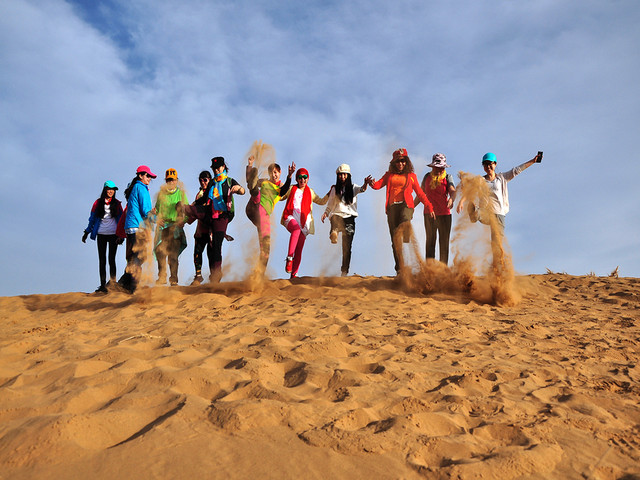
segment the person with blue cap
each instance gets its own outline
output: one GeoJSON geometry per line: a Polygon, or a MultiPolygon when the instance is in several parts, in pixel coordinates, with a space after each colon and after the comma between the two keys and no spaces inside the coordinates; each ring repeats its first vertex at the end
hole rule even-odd
{"type": "Polygon", "coordinates": [[[104,183],[101,195],[94,203],[91,209],[88,226],[84,231],[81,242],[85,243],[88,236],[93,240],[97,240],[99,263],[100,285],[95,291],[99,293],[107,293],[106,269],[107,259],[107,247],[109,251],[108,255],[110,274],[110,285],[115,285],[116,271],[116,254],[118,243],[120,243],[116,234],[116,228],[123,211],[120,201],[116,199],[115,193],[118,189],[113,181],[108,180],[104,183]]]}
{"type": "MultiPolygon", "coordinates": [[[[505,225],[505,216],[509,211],[509,203],[507,183],[523,171],[535,163],[540,163],[542,160],[543,152],[539,152],[534,158],[508,171],[496,174],[497,158],[494,153],[489,152],[484,155],[482,159],[482,163],[485,173],[484,178],[488,188],[488,194],[486,199],[479,199],[480,206],[470,202],[468,207],[469,219],[473,222],[479,221],[492,227],[492,240],[497,232],[503,234],[505,225]]],[[[457,210],[459,214],[463,209],[465,197],[464,194],[458,205],[457,210]]]]}

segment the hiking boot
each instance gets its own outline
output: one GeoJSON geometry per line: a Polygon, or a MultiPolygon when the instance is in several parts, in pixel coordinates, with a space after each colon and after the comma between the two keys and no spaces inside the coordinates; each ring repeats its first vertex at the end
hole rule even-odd
{"type": "Polygon", "coordinates": [[[95,291],[94,293],[108,293],[108,291],[105,285],[100,285],[95,291]]]}
{"type": "Polygon", "coordinates": [[[201,275],[197,274],[196,274],[191,284],[191,286],[196,286],[202,284],[204,281],[203,277],[201,275]]]}
{"type": "Polygon", "coordinates": [[[338,232],[335,230],[331,230],[330,235],[330,240],[332,244],[336,244],[338,240],[338,232]]]}
{"type": "Polygon", "coordinates": [[[289,274],[291,274],[292,270],[293,258],[294,257],[288,256],[286,258],[285,268],[285,272],[289,274]]]}

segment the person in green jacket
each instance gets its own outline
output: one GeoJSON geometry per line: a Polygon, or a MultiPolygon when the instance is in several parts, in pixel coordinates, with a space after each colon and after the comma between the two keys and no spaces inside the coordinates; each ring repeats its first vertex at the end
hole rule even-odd
{"type": "Polygon", "coordinates": [[[180,254],[187,246],[187,242],[183,227],[185,222],[184,207],[188,202],[184,189],[179,187],[177,171],[171,168],[166,171],[165,178],[165,183],[158,194],[156,205],[157,217],[157,223],[154,252],[158,263],[158,279],[155,285],[166,285],[166,264],[168,259],[170,273],[169,280],[171,286],[176,286],[178,282],[178,258],[180,254]]]}
{"type": "Polygon", "coordinates": [[[260,252],[260,259],[263,270],[267,265],[270,253],[271,215],[277,202],[288,192],[291,182],[291,177],[295,171],[295,164],[289,165],[287,178],[284,183],[280,180],[281,174],[281,167],[276,163],[269,164],[268,170],[269,179],[258,178],[258,168],[254,166],[255,156],[251,155],[248,159],[246,170],[247,187],[251,195],[245,210],[247,216],[256,227],[258,233],[260,252]]]}

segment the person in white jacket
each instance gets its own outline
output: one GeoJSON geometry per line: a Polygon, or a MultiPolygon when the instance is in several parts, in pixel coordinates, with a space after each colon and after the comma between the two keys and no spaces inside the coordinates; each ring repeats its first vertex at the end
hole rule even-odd
{"type": "MultiPolygon", "coordinates": [[[[480,205],[470,204],[468,208],[471,221],[474,222],[479,220],[482,223],[490,225],[496,224],[502,234],[505,226],[505,217],[509,210],[509,200],[508,195],[507,182],[511,181],[514,177],[535,163],[540,163],[542,160],[542,152],[538,152],[536,156],[530,160],[506,172],[496,173],[497,159],[495,154],[489,152],[483,156],[482,163],[485,173],[484,178],[487,184],[489,190],[487,198],[479,200],[480,205]],[[495,222],[491,221],[491,215],[494,216],[495,222]]],[[[458,214],[462,211],[465,198],[463,194],[463,197],[459,203],[457,209],[458,214]]]]}
{"type": "Polygon", "coordinates": [[[358,215],[357,210],[357,195],[365,191],[372,178],[371,176],[366,177],[363,182],[363,187],[352,183],[350,167],[348,164],[341,164],[336,171],[336,184],[331,187],[327,206],[324,213],[321,218],[322,222],[328,217],[331,224],[330,237],[331,243],[336,244],[338,239],[338,234],[342,232],[342,259],[341,272],[342,276],[348,275],[350,264],[353,238],[355,233],[355,219],[358,215]]]}

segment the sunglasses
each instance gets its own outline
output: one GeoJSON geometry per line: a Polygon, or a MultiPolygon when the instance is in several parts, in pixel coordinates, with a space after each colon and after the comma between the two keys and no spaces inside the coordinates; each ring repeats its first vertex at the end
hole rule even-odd
{"type": "Polygon", "coordinates": [[[406,163],[407,161],[406,159],[402,158],[398,159],[397,158],[396,163],[406,163]]]}
{"type": "Polygon", "coordinates": [[[308,179],[308,175],[300,175],[296,178],[301,179],[308,179]]]}

